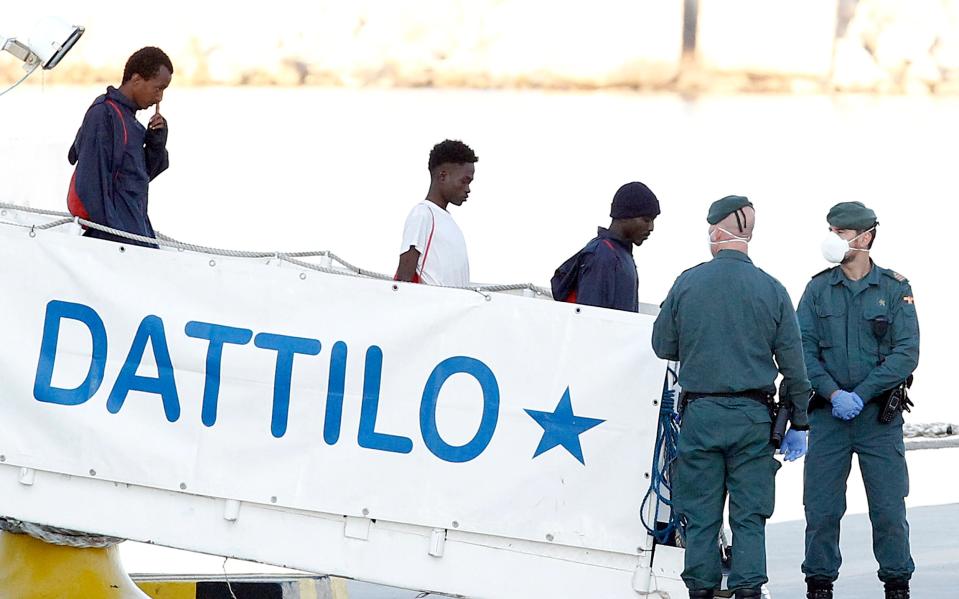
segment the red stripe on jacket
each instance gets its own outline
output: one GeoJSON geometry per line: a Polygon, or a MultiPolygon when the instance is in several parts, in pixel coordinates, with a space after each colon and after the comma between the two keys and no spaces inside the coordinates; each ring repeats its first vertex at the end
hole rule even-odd
{"type": "MultiPolygon", "coordinates": [[[[81,218],[85,220],[90,220],[89,213],[85,206],[76,189],[76,169],[75,169],[70,182],[67,200],[68,210],[71,215],[81,218]]],[[[128,142],[128,132],[124,117],[119,107],[113,100],[107,99],[105,101],[117,114],[123,129],[123,137],[124,147],[128,142]]],[[[119,173],[115,172],[113,178],[117,178],[119,173]]]]}
{"type": "Polygon", "coordinates": [[[85,220],[90,220],[89,214],[77,192],[76,187],[76,169],[71,178],[68,191],[67,203],[70,214],[85,220]]]}

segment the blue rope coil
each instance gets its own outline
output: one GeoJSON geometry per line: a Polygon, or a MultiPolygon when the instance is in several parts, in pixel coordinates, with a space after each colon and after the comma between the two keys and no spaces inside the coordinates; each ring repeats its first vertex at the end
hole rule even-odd
{"type": "Polygon", "coordinates": [[[677,377],[672,369],[668,368],[661,399],[656,440],[649,488],[641,506],[641,520],[647,531],[657,543],[677,545],[678,537],[684,537],[684,523],[673,507],[670,474],[671,468],[678,456],[679,416],[675,409],[675,391],[670,388],[670,374],[675,384],[677,377]],[[647,521],[648,507],[651,501],[656,501],[651,523],[647,521]],[[664,508],[670,509],[668,519],[664,521],[659,520],[664,508]]]}

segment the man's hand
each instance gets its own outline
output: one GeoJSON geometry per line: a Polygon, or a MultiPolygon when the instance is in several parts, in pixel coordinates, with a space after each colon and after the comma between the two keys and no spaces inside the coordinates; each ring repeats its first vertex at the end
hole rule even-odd
{"type": "Polygon", "coordinates": [[[155,130],[162,129],[167,127],[167,123],[166,118],[159,114],[160,113],[155,113],[150,119],[147,127],[151,130],[155,130]]]}
{"type": "Polygon", "coordinates": [[[155,111],[154,115],[150,119],[148,125],[148,129],[153,130],[161,129],[166,128],[167,124],[166,119],[160,114],[159,109],[160,105],[158,101],[155,105],[155,111]]]}
{"type": "Polygon", "coordinates": [[[857,416],[863,409],[863,400],[856,394],[841,390],[837,390],[831,397],[832,409],[833,416],[842,420],[851,420],[857,416]]]}
{"type": "Polygon", "coordinates": [[[417,269],[420,253],[413,245],[407,251],[400,255],[399,263],[394,280],[399,281],[412,282],[417,274],[417,269]]]}
{"type": "Polygon", "coordinates": [[[798,431],[791,428],[786,434],[778,452],[785,455],[785,461],[793,461],[805,455],[807,451],[807,431],[798,431]]]}

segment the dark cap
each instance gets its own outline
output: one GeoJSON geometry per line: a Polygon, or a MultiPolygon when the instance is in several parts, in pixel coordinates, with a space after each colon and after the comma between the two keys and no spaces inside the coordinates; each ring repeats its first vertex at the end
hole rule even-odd
{"type": "Polygon", "coordinates": [[[614,196],[611,206],[610,216],[614,219],[626,219],[647,216],[655,217],[660,214],[660,206],[656,196],[646,185],[640,182],[630,182],[620,187],[614,196]]]}
{"type": "Polygon", "coordinates": [[[827,221],[830,226],[842,229],[867,230],[878,224],[876,215],[874,211],[866,207],[863,203],[856,201],[850,202],[842,202],[837,204],[831,208],[827,216],[827,221]]]}
{"type": "Polygon", "coordinates": [[[745,196],[730,195],[714,202],[710,205],[707,217],[707,222],[711,225],[715,225],[731,214],[746,207],[753,207],[753,204],[745,196]]]}

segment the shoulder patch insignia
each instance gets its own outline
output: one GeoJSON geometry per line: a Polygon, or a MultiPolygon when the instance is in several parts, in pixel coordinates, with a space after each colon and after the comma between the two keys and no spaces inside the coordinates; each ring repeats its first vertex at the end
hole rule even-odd
{"type": "Polygon", "coordinates": [[[883,269],[883,273],[901,283],[908,282],[907,278],[899,273],[895,271],[887,269],[883,269]]]}
{"type": "Polygon", "coordinates": [[[911,295],[907,296],[903,296],[903,302],[907,304],[914,305],[915,303],[914,297],[911,295]]]}

